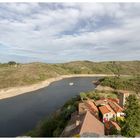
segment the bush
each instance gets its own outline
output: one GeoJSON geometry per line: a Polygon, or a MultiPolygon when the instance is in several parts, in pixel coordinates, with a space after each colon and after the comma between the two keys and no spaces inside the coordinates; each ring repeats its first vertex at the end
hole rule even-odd
{"type": "Polygon", "coordinates": [[[93,92],[91,93],[87,93],[87,97],[94,100],[99,100],[100,99],[100,95],[97,93],[93,92]]]}
{"type": "Polygon", "coordinates": [[[14,61],[9,61],[8,63],[9,65],[13,65],[18,64],[14,61]]]}
{"type": "Polygon", "coordinates": [[[87,97],[86,93],[82,92],[81,91],[80,96],[81,100],[86,100],[87,98],[87,97]]]}
{"type": "Polygon", "coordinates": [[[127,101],[125,107],[126,109],[124,113],[126,114],[125,117],[124,122],[122,126],[122,130],[121,132],[123,136],[130,137],[134,137],[138,134],[140,133],[140,104],[138,98],[137,99],[136,95],[130,95],[127,99],[127,101]]]}
{"type": "Polygon", "coordinates": [[[130,90],[132,90],[136,92],[137,94],[140,90],[140,85],[139,87],[140,81],[140,76],[137,76],[129,78],[121,77],[106,77],[102,79],[100,79],[100,84],[103,86],[107,86],[111,87],[115,89],[130,90]]]}
{"type": "Polygon", "coordinates": [[[79,97],[79,96],[76,97],[71,99],[64,104],[64,105],[61,109],[59,113],[52,115],[54,116],[48,117],[40,123],[37,126],[34,130],[27,133],[27,136],[36,137],[56,137],[60,136],[60,135],[70,119],[72,113],[76,111],[77,109],[77,105],[80,98],[79,97]]]}
{"type": "Polygon", "coordinates": [[[39,136],[43,137],[48,136],[46,137],[51,137],[53,135],[53,131],[54,131],[57,125],[57,118],[56,120],[52,117],[53,118],[49,118],[42,122],[41,126],[40,124],[39,132],[39,136]]]}

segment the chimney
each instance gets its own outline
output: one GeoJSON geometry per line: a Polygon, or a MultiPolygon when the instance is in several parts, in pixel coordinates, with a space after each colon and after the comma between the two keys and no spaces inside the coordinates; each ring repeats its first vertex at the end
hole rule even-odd
{"type": "Polygon", "coordinates": [[[76,126],[79,126],[80,122],[79,120],[76,120],[76,126]]]}
{"type": "Polygon", "coordinates": [[[107,104],[107,99],[104,99],[104,103],[107,104]]]}

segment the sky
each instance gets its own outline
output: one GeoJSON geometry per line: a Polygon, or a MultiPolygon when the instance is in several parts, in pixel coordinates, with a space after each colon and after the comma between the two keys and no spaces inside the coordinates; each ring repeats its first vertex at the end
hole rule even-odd
{"type": "Polygon", "coordinates": [[[0,62],[16,61],[21,63],[36,62],[56,63],[60,63],[78,60],[101,61],[109,61],[120,60],[124,61],[133,60],[140,60],[140,3],[0,3],[0,62]]]}

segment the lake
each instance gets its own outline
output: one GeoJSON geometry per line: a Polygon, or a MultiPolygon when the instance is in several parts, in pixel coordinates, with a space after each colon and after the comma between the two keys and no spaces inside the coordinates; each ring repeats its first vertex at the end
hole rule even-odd
{"type": "Polygon", "coordinates": [[[89,91],[95,89],[95,86],[92,82],[92,81],[100,78],[92,77],[75,77],[73,78],[68,78],[58,81],[52,83],[47,87],[34,91],[25,94],[19,95],[14,97],[1,100],[0,101],[0,137],[13,137],[21,135],[34,128],[38,122],[44,118],[57,110],[69,99],[76,96],[77,95],[81,92],[89,91]],[[69,83],[74,83],[74,85],[69,86],[69,83]]]}

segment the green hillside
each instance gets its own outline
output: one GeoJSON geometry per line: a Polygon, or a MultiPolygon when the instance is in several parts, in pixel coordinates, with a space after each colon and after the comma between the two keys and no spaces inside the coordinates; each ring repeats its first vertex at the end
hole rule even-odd
{"type": "Polygon", "coordinates": [[[119,68],[119,73],[122,74],[136,74],[140,73],[139,71],[140,69],[140,61],[119,61],[113,62],[115,61],[105,62],[97,62],[99,63],[88,61],[76,61],[74,62],[66,63],[59,65],[63,68],[68,70],[73,73],[86,73],[91,74],[95,73],[99,74],[102,73],[109,74],[117,72],[119,68]]]}
{"type": "Polygon", "coordinates": [[[60,64],[53,64],[39,63],[19,64],[10,64],[12,63],[4,64],[0,64],[0,89],[10,87],[20,86],[33,84],[47,79],[53,77],[60,76],[58,75],[77,74],[109,74],[118,73],[128,75],[140,74],[140,61],[135,61],[107,62],[102,62],[98,63],[89,61],[74,61],[76,62],[72,62],[60,64]]]}

